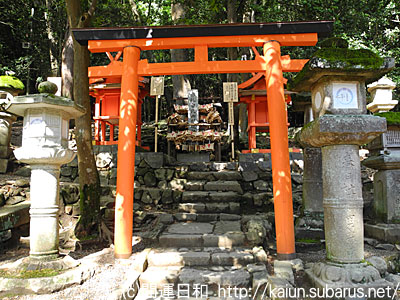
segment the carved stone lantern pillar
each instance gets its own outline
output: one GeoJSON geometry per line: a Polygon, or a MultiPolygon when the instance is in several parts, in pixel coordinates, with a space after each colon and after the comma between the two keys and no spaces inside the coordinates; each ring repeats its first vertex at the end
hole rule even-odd
{"type": "Polygon", "coordinates": [[[378,78],[393,67],[393,59],[385,60],[367,50],[349,50],[346,45],[341,45],[334,39],[334,43],[325,42],[325,47],[316,52],[312,58],[294,80],[290,88],[295,91],[311,91],[312,97],[312,106],[316,119],[303,127],[299,135],[299,140],[310,147],[322,147],[322,167],[324,222],[326,246],[326,262],[316,263],[306,272],[313,284],[320,288],[365,288],[385,287],[391,284],[381,278],[378,270],[364,262],[363,203],[359,151],[359,146],[369,142],[386,130],[386,122],[384,118],[366,115],[366,99],[365,82],[378,78]]]}
{"type": "Polygon", "coordinates": [[[22,147],[14,151],[15,157],[20,161],[31,165],[30,200],[31,198],[30,221],[30,259],[50,260],[58,257],[59,231],[58,221],[59,209],[59,182],[60,166],[73,160],[76,153],[68,148],[68,140],[69,120],[83,115],[85,110],[69,99],[49,94],[38,94],[34,95],[20,96],[14,98],[9,109],[13,114],[24,116],[22,147]]]}

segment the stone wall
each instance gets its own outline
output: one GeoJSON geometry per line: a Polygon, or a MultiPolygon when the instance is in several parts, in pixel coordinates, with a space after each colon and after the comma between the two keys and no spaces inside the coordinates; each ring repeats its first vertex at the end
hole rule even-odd
{"type": "MultiPolygon", "coordinates": [[[[135,209],[154,209],[173,208],[180,200],[184,191],[191,181],[215,181],[221,180],[238,182],[241,189],[240,196],[244,205],[249,209],[257,210],[261,208],[272,210],[273,201],[271,163],[269,154],[240,154],[238,162],[220,162],[181,164],[161,153],[137,152],[135,162],[135,209]],[[202,177],[201,172],[208,172],[208,176],[202,177]],[[201,176],[197,178],[192,176],[201,176]]],[[[101,181],[103,202],[108,203],[114,198],[117,173],[117,145],[109,146],[94,146],[94,151],[101,181]]],[[[72,162],[61,167],[61,180],[60,197],[66,205],[71,205],[79,201],[78,174],[78,162],[76,157],[72,162]]],[[[292,181],[293,196],[295,212],[302,203],[302,155],[298,153],[291,153],[292,181]]],[[[0,181],[1,194],[0,199],[0,207],[7,201],[14,201],[25,200],[29,192],[29,186],[22,188],[17,186],[15,182],[0,181]]],[[[364,185],[364,198],[368,207],[371,196],[371,180],[365,173],[363,177],[364,185]]],[[[15,175],[30,176],[30,168],[25,166],[16,171],[15,175]]],[[[205,186],[200,184],[197,190],[203,190],[205,186]]],[[[189,190],[196,189],[192,185],[189,190]]]]}
{"type": "MultiPolygon", "coordinates": [[[[262,207],[272,209],[273,202],[272,185],[271,162],[268,155],[260,154],[254,154],[242,155],[239,162],[228,162],[194,163],[190,165],[179,163],[161,153],[137,152],[135,162],[135,209],[154,209],[173,208],[175,203],[179,203],[183,192],[192,180],[199,185],[196,189],[191,185],[190,190],[203,190],[206,182],[211,181],[237,182],[240,187],[239,195],[242,199],[242,203],[248,205],[247,208],[257,209],[262,207]],[[201,174],[208,171],[207,175],[201,174]]],[[[103,198],[108,198],[102,202],[109,202],[115,195],[115,190],[117,171],[117,145],[110,146],[93,146],[101,182],[103,198]]],[[[78,162],[76,157],[71,163],[62,166],[60,175],[61,179],[60,196],[65,205],[72,205],[79,201],[78,176],[78,162]]],[[[301,172],[301,156],[296,160],[292,159],[293,174],[292,172],[293,197],[297,207],[301,202],[302,181],[301,172]]],[[[5,194],[8,201],[9,195],[25,198],[26,192],[5,182],[1,182],[0,189],[12,190],[12,193],[5,194]]],[[[17,175],[30,176],[29,167],[25,166],[15,172],[17,175]]],[[[25,188],[29,193],[29,186],[25,188]]]]}

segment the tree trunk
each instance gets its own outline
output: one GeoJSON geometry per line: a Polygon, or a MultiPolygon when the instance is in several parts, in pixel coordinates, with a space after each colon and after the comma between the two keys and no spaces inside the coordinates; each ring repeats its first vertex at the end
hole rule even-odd
{"type": "MultiPolygon", "coordinates": [[[[91,107],[89,93],[88,69],[89,63],[89,52],[86,46],[82,46],[73,39],[74,56],[73,79],[74,84],[73,91],[73,97],[75,102],[83,106],[86,110],[86,114],[76,120],[76,137],[78,152],[79,175],[80,191],[80,206],[81,214],[76,233],[79,236],[84,236],[98,230],[100,222],[100,185],[98,173],[92,147],[91,124],[91,107]]],[[[88,26],[96,5],[96,0],[92,1],[88,12],[83,13],[80,0],[67,0],[66,3],[70,28],[82,28],[88,26]]]]}
{"type": "Polygon", "coordinates": [[[69,98],[73,98],[73,75],[74,57],[73,38],[69,26],[66,34],[64,46],[62,52],[62,66],[61,70],[62,82],[62,90],[61,92],[63,96],[69,98]]]}
{"type": "MultiPolygon", "coordinates": [[[[189,89],[191,89],[191,85],[188,76],[182,75],[174,75],[172,76],[173,88],[173,97],[174,99],[178,99],[187,98],[187,94],[189,89]]],[[[187,50],[185,49],[171,49],[171,61],[174,62],[182,62],[187,61],[187,50]]]]}
{"type": "MultiPolygon", "coordinates": [[[[227,19],[228,23],[236,23],[237,21],[237,5],[236,0],[228,0],[227,3],[227,19]]],[[[236,47],[232,47],[228,48],[227,53],[228,60],[237,60],[238,56],[238,48],[236,47]]],[[[238,75],[236,74],[227,74],[227,81],[230,82],[237,82],[238,80],[238,75]]]]}
{"type": "MultiPolygon", "coordinates": [[[[244,103],[240,103],[238,106],[238,126],[239,138],[240,144],[245,144],[248,140],[248,134],[247,130],[248,124],[247,105],[244,103]]],[[[255,23],[255,11],[247,9],[243,13],[243,23],[255,23]]],[[[245,56],[245,60],[253,60],[254,56],[252,49],[248,47],[249,48],[242,48],[240,54],[241,56],[245,56]]],[[[251,73],[242,73],[241,76],[241,81],[244,82],[251,78],[251,73]]]]}
{"type": "MultiPolygon", "coordinates": [[[[187,92],[191,89],[191,85],[188,76],[182,75],[172,75],[173,89],[173,98],[178,99],[187,98],[187,92]]],[[[184,23],[185,12],[185,8],[183,4],[176,2],[172,2],[171,7],[171,14],[172,20],[175,25],[182,24],[184,23]]],[[[187,49],[171,49],[171,62],[180,62],[187,61],[187,49]]]]}
{"type": "Polygon", "coordinates": [[[56,43],[54,32],[53,32],[51,19],[49,15],[49,13],[52,9],[51,4],[52,4],[52,0],[46,0],[46,10],[44,15],[46,22],[47,35],[50,43],[49,48],[49,52],[51,71],[51,76],[59,76],[60,72],[59,62],[57,58],[56,52],[57,46],[57,41],[56,43]]]}

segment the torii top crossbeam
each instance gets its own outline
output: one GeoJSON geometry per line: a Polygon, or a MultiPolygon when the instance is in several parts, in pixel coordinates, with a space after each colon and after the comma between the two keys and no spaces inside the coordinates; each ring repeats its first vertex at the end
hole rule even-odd
{"type": "MultiPolygon", "coordinates": [[[[75,39],[82,45],[88,45],[88,49],[93,53],[106,52],[119,52],[128,46],[136,46],[143,51],[152,50],[186,48],[195,48],[195,62],[163,63],[150,63],[146,60],[140,60],[138,66],[138,76],[144,76],[217,73],[244,73],[261,72],[265,70],[265,62],[258,54],[254,60],[248,61],[208,61],[208,48],[229,47],[252,47],[263,46],[265,42],[272,40],[278,41],[281,46],[314,46],[320,37],[328,35],[332,29],[332,22],[327,21],[319,22],[271,23],[230,24],[187,26],[145,27],[121,28],[73,29],[75,39]]],[[[89,77],[118,77],[122,75],[122,63],[113,61],[107,66],[89,68],[89,77]]],[[[288,56],[282,60],[283,71],[294,72],[301,70],[307,60],[290,60],[288,56]]]]}
{"type": "Polygon", "coordinates": [[[287,56],[281,56],[280,46],[312,46],[316,44],[319,37],[328,35],[332,30],[333,22],[329,21],[320,22],[270,23],[259,23],[155,27],[72,29],[76,40],[82,45],[87,45],[91,52],[106,52],[111,61],[109,65],[89,68],[89,78],[100,78],[121,77],[121,91],[118,151],[117,180],[117,192],[115,208],[115,256],[121,258],[128,258],[132,251],[133,199],[136,122],[138,98],[138,76],[223,73],[244,73],[265,72],[270,135],[277,249],[279,258],[288,259],[295,255],[291,179],[288,143],[287,120],[283,86],[284,81],[282,72],[296,72],[301,70],[307,60],[292,60],[287,56]],[[194,61],[186,62],[152,63],[140,58],[140,51],[178,48],[195,48],[194,61]],[[254,60],[242,61],[208,61],[208,47],[252,47],[256,56],[254,60]],[[263,46],[263,56],[257,53],[256,46],[263,46]],[[118,52],[114,58],[110,52],[118,52]],[[118,60],[123,55],[123,61],[118,60]]]}

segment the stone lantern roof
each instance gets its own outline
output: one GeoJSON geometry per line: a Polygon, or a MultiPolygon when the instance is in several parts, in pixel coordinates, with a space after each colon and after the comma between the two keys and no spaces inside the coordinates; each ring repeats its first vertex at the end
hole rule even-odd
{"type": "Polygon", "coordinates": [[[60,110],[70,118],[77,118],[85,113],[85,109],[68,98],[53,95],[55,94],[42,93],[41,94],[37,94],[22,96],[15,97],[8,111],[17,115],[23,116],[25,111],[29,108],[29,109],[40,108],[46,108],[51,109],[60,110]]]}
{"type": "Polygon", "coordinates": [[[337,38],[333,38],[325,41],[321,44],[321,48],[315,53],[303,68],[288,85],[289,90],[297,92],[306,91],[310,91],[312,86],[323,77],[328,76],[334,76],[350,78],[351,76],[355,79],[367,82],[372,82],[378,79],[395,67],[395,63],[393,58],[383,58],[371,51],[366,49],[352,50],[347,48],[347,42],[337,38]],[[340,43],[337,41],[344,41],[340,43]]]}

